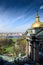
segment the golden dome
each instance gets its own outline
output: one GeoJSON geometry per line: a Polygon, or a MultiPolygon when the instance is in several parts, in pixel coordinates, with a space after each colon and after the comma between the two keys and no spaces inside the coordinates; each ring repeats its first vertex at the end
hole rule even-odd
{"type": "Polygon", "coordinates": [[[43,26],[43,23],[41,22],[40,22],[38,14],[37,14],[36,18],[36,22],[32,24],[32,28],[37,28],[43,26]]]}
{"type": "Polygon", "coordinates": [[[42,22],[41,27],[43,27],[43,23],[42,22]]]}

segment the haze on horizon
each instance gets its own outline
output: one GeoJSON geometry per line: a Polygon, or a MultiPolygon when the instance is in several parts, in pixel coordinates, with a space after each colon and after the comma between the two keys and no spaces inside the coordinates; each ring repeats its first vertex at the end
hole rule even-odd
{"type": "Polygon", "coordinates": [[[0,32],[25,32],[27,29],[31,27],[32,23],[35,22],[36,12],[38,8],[38,12],[40,17],[40,21],[42,21],[43,23],[43,9],[40,8],[41,5],[42,7],[43,8],[43,0],[0,0],[0,32]]]}

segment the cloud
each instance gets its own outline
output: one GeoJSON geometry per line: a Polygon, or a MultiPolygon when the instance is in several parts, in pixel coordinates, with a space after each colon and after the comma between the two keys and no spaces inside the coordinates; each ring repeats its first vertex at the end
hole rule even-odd
{"type": "Polygon", "coordinates": [[[14,23],[23,18],[24,18],[25,15],[22,15],[18,16],[18,17],[13,19],[11,23],[13,24],[14,23]]]}
{"type": "Polygon", "coordinates": [[[21,31],[22,32],[27,31],[25,30],[31,26],[31,23],[33,20],[32,21],[33,17],[33,14],[31,17],[32,12],[31,12],[33,8],[32,9],[33,4],[29,7],[30,6],[20,7],[20,9],[16,7],[14,8],[10,8],[12,9],[8,8],[4,9],[4,5],[2,8],[0,5],[0,32],[20,32],[21,31]],[[31,21],[31,22],[30,22],[30,21],[31,21]]]}
{"type": "Polygon", "coordinates": [[[16,27],[14,27],[16,28],[12,30],[15,32],[25,32],[29,27],[30,29],[31,24],[27,23],[26,24],[20,25],[16,27]]]}
{"type": "MultiPolygon", "coordinates": [[[[26,31],[26,29],[30,27],[30,25],[29,22],[28,22],[31,17],[27,17],[26,19],[25,16],[26,16],[26,14],[22,14],[17,16],[17,15],[14,15],[13,19],[12,16],[10,16],[10,14],[8,13],[8,11],[3,12],[3,14],[2,13],[0,14],[0,32],[23,32],[26,31]],[[15,16],[16,16],[16,17],[15,16]],[[27,22],[28,22],[28,23],[27,22]],[[16,24],[15,24],[16,23],[16,24]],[[22,25],[21,25],[22,24],[22,25]]],[[[26,8],[24,12],[28,10],[26,8]]]]}
{"type": "MultiPolygon", "coordinates": [[[[25,15],[24,14],[22,15],[18,15],[20,16],[15,15],[13,16],[17,16],[12,18],[12,16],[10,16],[8,11],[3,12],[1,13],[0,11],[0,32],[11,32],[15,30],[11,30],[15,28],[15,23],[16,21],[16,25],[18,21],[22,19],[25,15]]],[[[18,22],[18,24],[19,24],[19,23],[18,22]]]]}
{"type": "Polygon", "coordinates": [[[43,9],[43,5],[42,6],[41,4],[40,9],[43,9]]]}

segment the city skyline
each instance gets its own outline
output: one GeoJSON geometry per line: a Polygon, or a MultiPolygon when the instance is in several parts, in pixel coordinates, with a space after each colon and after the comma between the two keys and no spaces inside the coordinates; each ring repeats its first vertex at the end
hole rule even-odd
{"type": "Polygon", "coordinates": [[[33,1],[29,0],[0,0],[0,32],[24,32],[29,28],[31,27],[32,23],[34,23],[35,22],[36,12],[38,9],[38,13],[40,17],[40,21],[43,22],[43,0],[31,0],[33,1]]]}

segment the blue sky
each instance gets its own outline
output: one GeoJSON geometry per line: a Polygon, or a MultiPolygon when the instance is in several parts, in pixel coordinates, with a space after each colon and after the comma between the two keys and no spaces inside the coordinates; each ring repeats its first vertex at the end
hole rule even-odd
{"type": "Polygon", "coordinates": [[[33,22],[35,22],[36,12],[38,8],[38,12],[40,17],[40,21],[42,21],[43,23],[43,0],[0,0],[0,32],[24,32],[29,28],[30,28],[33,22]],[[42,9],[40,8],[42,5],[42,9]]]}

